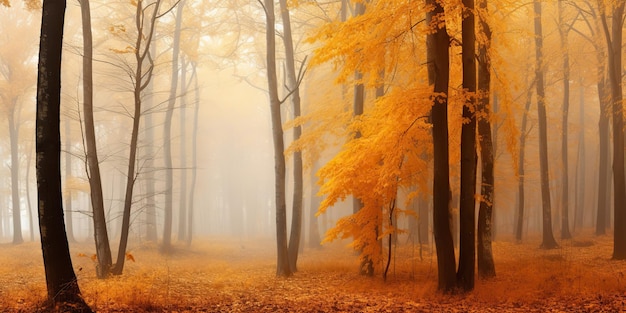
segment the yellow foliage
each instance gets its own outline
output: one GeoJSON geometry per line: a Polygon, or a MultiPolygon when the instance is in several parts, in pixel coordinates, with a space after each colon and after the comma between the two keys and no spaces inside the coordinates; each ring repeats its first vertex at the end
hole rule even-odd
{"type": "Polygon", "coordinates": [[[10,7],[10,4],[8,0],[0,0],[0,4],[6,7],[10,7]]]}

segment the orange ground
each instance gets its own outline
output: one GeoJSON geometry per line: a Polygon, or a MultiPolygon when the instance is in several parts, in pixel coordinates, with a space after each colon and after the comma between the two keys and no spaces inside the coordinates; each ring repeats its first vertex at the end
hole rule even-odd
{"type": "MultiPolygon", "coordinates": [[[[161,256],[151,244],[135,246],[131,252],[136,262],[128,262],[124,275],[106,280],[96,280],[93,261],[88,257],[94,252],[91,244],[75,244],[71,249],[84,298],[96,312],[615,312],[626,311],[626,261],[611,261],[612,236],[594,237],[590,235],[560,242],[561,248],[548,251],[538,249],[539,241],[531,239],[524,245],[500,241],[494,243],[497,278],[487,281],[477,281],[475,292],[460,296],[439,295],[436,291],[436,261],[429,247],[425,247],[420,260],[419,247],[407,244],[397,250],[387,283],[381,277],[365,278],[357,274],[357,257],[344,243],[336,243],[319,250],[305,250],[299,262],[300,271],[289,279],[275,278],[274,249],[270,241],[236,241],[210,237],[202,242],[197,242],[189,249],[180,248],[175,256],[161,256]]],[[[27,243],[19,246],[0,245],[0,312],[35,312],[39,310],[46,290],[39,243],[27,243]]]]}

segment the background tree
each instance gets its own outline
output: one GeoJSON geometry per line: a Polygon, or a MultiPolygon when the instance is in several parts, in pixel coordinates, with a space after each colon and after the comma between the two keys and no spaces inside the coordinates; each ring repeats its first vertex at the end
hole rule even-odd
{"type": "Polygon", "coordinates": [[[539,0],[534,0],[534,18],[535,40],[536,67],[535,70],[537,95],[539,134],[539,154],[541,182],[543,234],[541,247],[545,249],[552,249],[558,246],[552,232],[552,219],[549,182],[548,152],[547,137],[546,99],[544,77],[543,42],[542,19],[542,4],[539,0]]]}

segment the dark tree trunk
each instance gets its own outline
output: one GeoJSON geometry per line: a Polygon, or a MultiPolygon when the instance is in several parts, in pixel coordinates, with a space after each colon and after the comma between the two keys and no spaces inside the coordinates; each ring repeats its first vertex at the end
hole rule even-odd
{"type": "MultiPolygon", "coordinates": [[[[478,101],[477,111],[482,112],[481,117],[478,121],[478,131],[480,140],[481,162],[481,198],[478,219],[478,233],[477,237],[478,243],[477,251],[478,267],[478,273],[481,278],[489,278],[495,276],[495,267],[492,249],[492,219],[494,187],[494,163],[493,148],[490,117],[491,117],[490,102],[491,62],[490,56],[491,30],[484,16],[480,16],[479,21],[480,28],[486,39],[484,44],[479,45],[478,54],[478,92],[479,96],[478,101]]],[[[485,14],[487,13],[487,0],[479,0],[478,5],[479,9],[485,14]]]]}
{"type": "Polygon", "coordinates": [[[266,55],[269,96],[273,138],[275,169],[275,194],[276,216],[277,264],[277,276],[286,277],[292,275],[289,260],[287,237],[286,199],[285,195],[286,175],[284,151],[284,143],[282,125],[282,120],[280,107],[281,103],[278,94],[278,83],[276,71],[276,54],[275,23],[274,4],[273,0],[264,0],[264,6],[266,17],[266,35],[267,51],[266,55]]]}
{"type": "Polygon", "coordinates": [[[45,0],[43,4],[38,71],[37,92],[36,135],[36,164],[40,234],[47,287],[48,299],[50,303],[64,311],[81,312],[92,312],[82,298],[76,277],[72,265],[65,229],[63,211],[61,185],[60,152],[61,147],[60,134],[60,100],[61,78],[61,58],[65,9],[66,2],[62,0],[57,1],[45,0]]]}
{"type": "Polygon", "coordinates": [[[570,102],[570,71],[568,47],[568,34],[569,30],[563,19],[563,0],[558,0],[559,22],[559,31],[561,43],[561,48],[563,55],[563,95],[562,118],[562,143],[561,147],[562,173],[562,185],[561,204],[562,208],[561,221],[561,239],[569,239],[572,237],[569,229],[569,175],[568,152],[568,114],[570,102]]]}
{"type": "Polygon", "coordinates": [[[475,196],[476,188],[476,168],[477,164],[476,147],[476,117],[474,113],[476,98],[476,90],[475,33],[474,0],[463,0],[462,45],[463,89],[469,93],[467,102],[463,107],[463,119],[467,121],[463,123],[461,133],[461,171],[459,227],[460,235],[459,262],[457,276],[457,286],[465,291],[471,291],[474,287],[475,266],[476,262],[475,241],[476,220],[475,216],[476,206],[475,196]]]}
{"type": "Polygon", "coordinates": [[[541,247],[545,249],[550,249],[558,247],[552,231],[552,217],[550,197],[548,156],[547,137],[547,118],[545,102],[545,92],[544,75],[542,50],[543,44],[541,1],[534,0],[534,19],[536,54],[536,80],[539,130],[539,154],[541,183],[542,205],[543,237],[541,247]]]}
{"type": "Polygon", "coordinates": [[[83,118],[85,122],[85,142],[87,151],[86,160],[87,174],[89,180],[93,223],[94,227],[94,237],[96,249],[96,254],[98,263],[96,271],[99,278],[104,278],[109,275],[112,264],[112,259],[106,221],[101,177],[97,152],[97,145],[95,135],[95,127],[93,107],[93,82],[92,65],[93,53],[90,8],[89,0],[81,0],[80,3],[82,20],[83,40],[84,53],[83,58],[83,118]]]}
{"type": "Polygon", "coordinates": [[[612,12],[612,25],[610,33],[604,10],[603,9],[601,17],[608,49],[608,69],[611,91],[613,126],[613,168],[614,190],[613,194],[614,198],[614,242],[613,259],[621,260],[626,258],[626,227],[622,226],[626,224],[626,187],[624,163],[624,134],[622,80],[622,33],[624,9],[626,1],[621,0],[617,3],[612,12]]]}
{"type": "Polygon", "coordinates": [[[433,199],[433,228],[436,247],[438,270],[438,290],[445,292],[452,292],[456,286],[455,263],[454,247],[450,225],[451,220],[450,211],[450,205],[451,195],[449,179],[448,121],[447,114],[447,99],[449,79],[449,37],[445,24],[439,25],[443,18],[444,9],[436,0],[426,0],[426,5],[431,5],[434,9],[427,14],[427,22],[434,31],[427,36],[427,52],[429,79],[429,83],[434,86],[433,92],[443,94],[443,96],[433,96],[433,106],[431,114],[434,156],[433,199]]]}

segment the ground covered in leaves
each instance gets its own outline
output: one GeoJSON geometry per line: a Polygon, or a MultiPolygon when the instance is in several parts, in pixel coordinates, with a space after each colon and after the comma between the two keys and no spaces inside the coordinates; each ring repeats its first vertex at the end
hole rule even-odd
{"type": "MultiPolygon", "coordinates": [[[[93,244],[84,243],[72,244],[73,261],[85,300],[98,312],[621,312],[626,312],[626,261],[611,261],[612,236],[580,236],[573,240],[562,241],[558,250],[540,250],[538,238],[519,244],[503,240],[494,243],[497,277],[490,280],[477,280],[475,291],[464,295],[441,295],[436,290],[436,261],[432,247],[414,245],[401,238],[394,254],[386,283],[379,275],[372,278],[358,276],[357,255],[344,243],[335,243],[319,249],[304,249],[299,261],[299,271],[291,278],[275,278],[275,251],[271,240],[237,240],[222,238],[203,238],[188,248],[180,246],[174,255],[161,255],[154,244],[135,244],[130,252],[134,261],[128,260],[123,276],[98,281],[95,276],[95,266],[90,256],[94,253],[93,244]]],[[[0,244],[0,312],[42,312],[45,293],[45,281],[39,243],[27,243],[17,246],[0,244]]]]}

